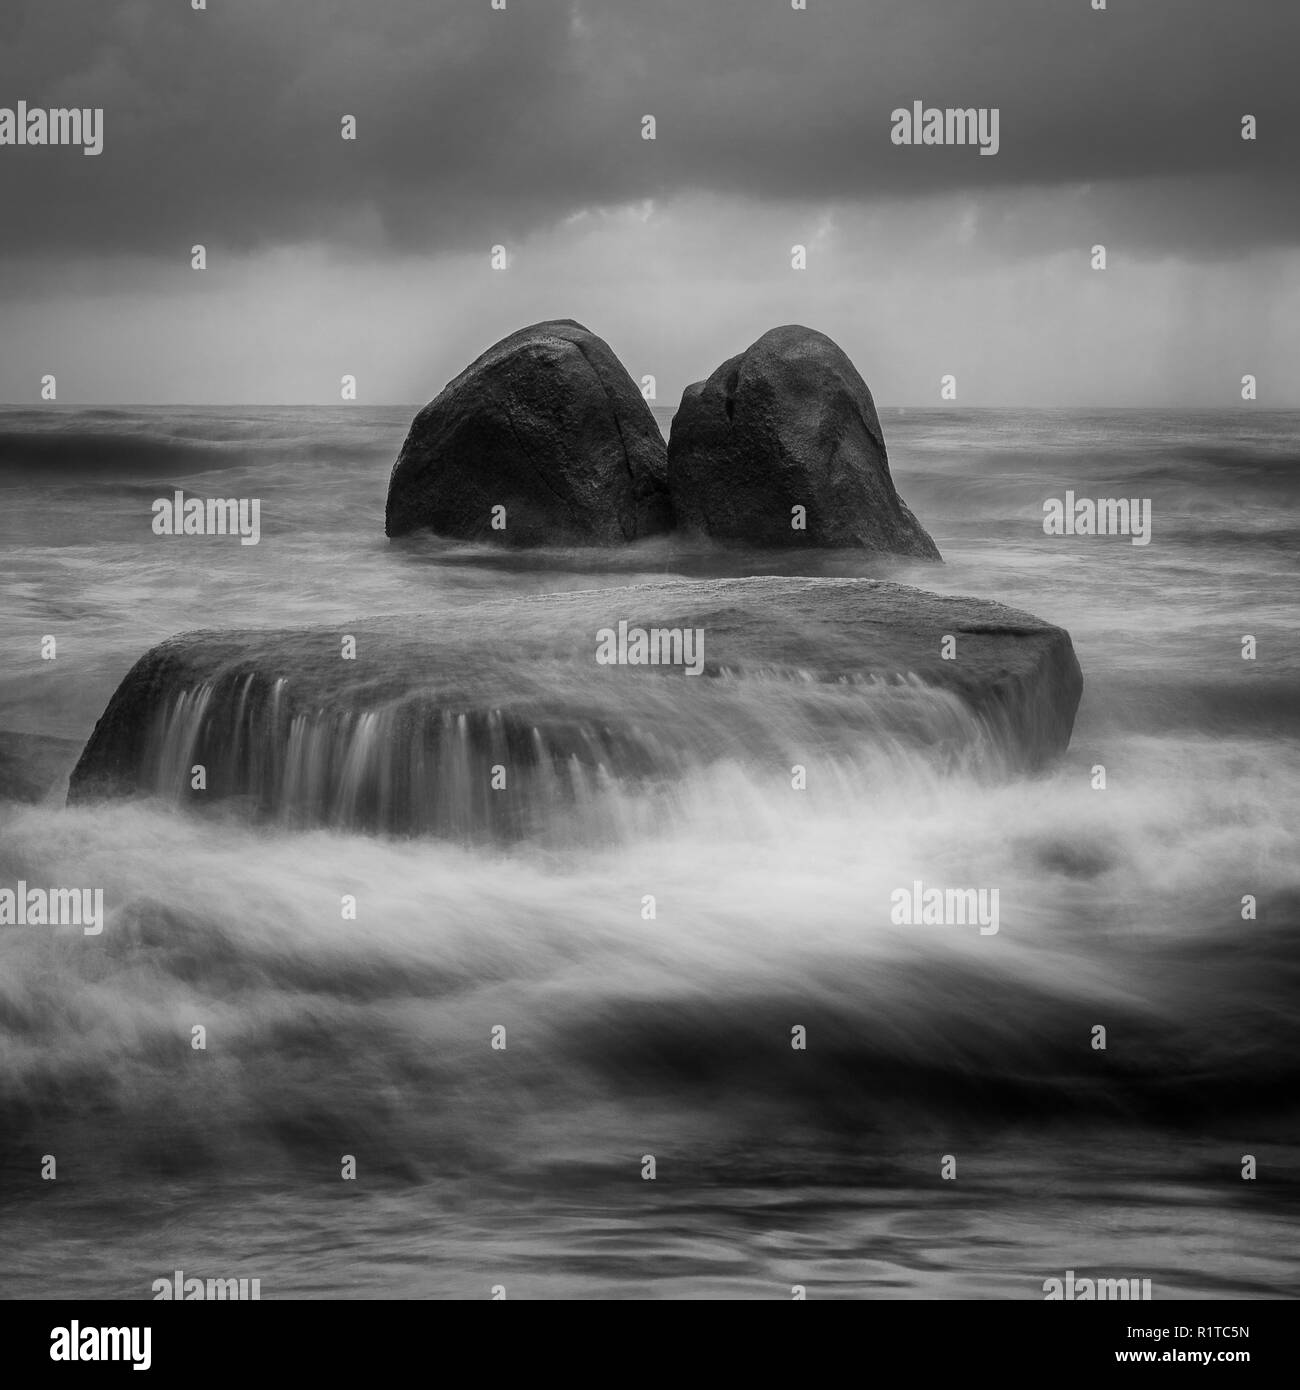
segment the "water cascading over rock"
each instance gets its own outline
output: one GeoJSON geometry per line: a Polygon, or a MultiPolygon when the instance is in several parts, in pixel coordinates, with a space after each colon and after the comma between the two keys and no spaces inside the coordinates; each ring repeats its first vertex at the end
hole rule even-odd
{"type": "Polygon", "coordinates": [[[1068,633],[990,601],[945,597],[878,581],[764,577],[542,595],[485,603],[433,616],[370,619],[346,626],[356,641],[356,660],[340,659],[340,629],[192,633],[168,640],[148,652],[125,677],[95,728],[71,778],[69,800],[152,793],[196,805],[233,804],[251,817],[297,826],[330,825],[391,833],[432,833],[470,840],[534,836],[572,812],[596,830],[628,799],[653,808],[647,793],[688,782],[722,763],[786,783],[793,762],[820,768],[822,778],[887,776],[890,759],[924,758],[940,769],[971,760],[1001,771],[1038,766],[1067,747],[1083,682],[1068,633]],[[639,631],[701,635],[697,664],[604,664],[597,658],[639,631]],[[944,636],[956,638],[955,660],[940,656],[944,636]],[[191,787],[194,767],[205,769],[202,790],[191,787]]]}

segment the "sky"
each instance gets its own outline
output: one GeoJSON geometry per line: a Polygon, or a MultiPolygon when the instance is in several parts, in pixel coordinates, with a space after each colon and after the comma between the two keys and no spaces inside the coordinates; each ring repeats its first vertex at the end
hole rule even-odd
{"type": "Polygon", "coordinates": [[[776,324],[801,322],[830,335],[851,355],[881,405],[939,405],[942,378],[954,377],[958,405],[1240,406],[1242,375],[1256,376],[1259,408],[1300,406],[1300,5],[1294,0],[1055,0],[767,0],[504,0],[206,0],[5,0],[0,106],[103,108],[103,150],[0,145],[0,403],[37,404],[49,373],[61,404],[337,402],[349,374],[361,403],[422,403],[494,341],[527,322],[573,317],[606,339],[636,379],[652,374],[663,404],[776,324]],[[999,149],[894,144],[892,112],[923,106],[998,109],[999,149]],[[1241,139],[1244,115],[1257,121],[1256,139],[1241,139]],[[1094,245],[1106,247],[1106,269],[1092,269],[1094,245]]]}

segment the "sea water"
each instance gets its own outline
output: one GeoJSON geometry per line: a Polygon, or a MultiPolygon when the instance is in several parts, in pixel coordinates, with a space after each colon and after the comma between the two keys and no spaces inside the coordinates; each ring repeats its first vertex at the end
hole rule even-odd
{"type": "MultiPolygon", "coordinates": [[[[894,480],[946,561],[872,561],[851,552],[759,554],[658,537],[620,551],[515,551],[421,536],[389,543],[382,527],[386,480],[412,411],[345,408],[0,411],[0,743],[0,883],[103,887],[107,928],[0,926],[0,1290],[10,1296],[146,1298],[171,1273],[261,1280],[262,1297],[621,1297],[936,1297],[1036,1298],[1062,1272],[1152,1280],[1155,1297],[1296,1296],[1300,937],[1300,655],[1296,634],[1300,415],[1254,412],[883,410],[894,480]],[[563,818],[510,845],[195,816],[160,798],[66,808],[66,775],[118,681],[155,641],[193,628],[339,625],[366,615],[469,611],[486,597],[752,573],[877,577],[1018,606],[1070,630],[1086,683],[1069,753],[1039,773],[867,747],[803,797],[732,745],[652,786],[613,787],[597,815],[563,818]],[[999,892],[999,930],[891,922],[891,894],[919,883],[999,892]],[[154,534],[152,504],[180,490],[189,498],[260,498],[260,536],[154,534]],[[1149,501],[1151,540],[1044,532],[1045,504],[1064,495],[1149,501]]],[[[784,731],[807,713],[759,684],[745,694],[752,716],[784,731]]]]}

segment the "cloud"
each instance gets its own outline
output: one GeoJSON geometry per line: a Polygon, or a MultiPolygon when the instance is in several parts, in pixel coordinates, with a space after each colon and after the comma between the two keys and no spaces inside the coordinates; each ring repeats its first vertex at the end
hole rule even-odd
{"type": "Polygon", "coordinates": [[[1146,0],[1095,11],[1083,0],[811,0],[806,11],[748,0],[511,0],[503,13],[482,0],[211,0],[205,12],[177,3],[11,0],[11,32],[0,55],[0,104],[104,106],[105,151],[96,159],[65,149],[0,149],[0,251],[33,255],[185,255],[195,241],[231,254],[314,241],[372,254],[440,255],[524,239],[585,210],[649,202],[662,206],[701,192],[770,205],[872,204],[965,193],[979,209],[974,236],[999,225],[1006,248],[1120,235],[1136,247],[1212,255],[1295,241],[1300,220],[1296,177],[1300,90],[1288,68],[1300,46],[1300,6],[1286,0],[1146,0]],[[933,105],[1000,107],[1001,151],[991,159],[967,148],[899,148],[889,143],[890,111],[918,99],[933,105]],[[1007,224],[1008,190],[1065,189],[1063,208],[1024,228],[1007,224]],[[1242,142],[1238,122],[1247,111],[1259,119],[1259,140],[1242,142]],[[343,114],[357,117],[357,142],[339,138],[343,114]],[[656,115],[657,140],[641,140],[641,116],[656,115]]]}
{"type": "MultiPolygon", "coordinates": [[[[788,229],[753,205],[714,196],[595,212],[529,239],[506,274],[491,272],[486,255],[398,256],[364,262],[324,246],[262,250],[201,276],[180,268],[162,274],[149,260],[122,261],[110,284],[100,263],[70,262],[26,282],[0,278],[6,329],[0,336],[0,398],[37,405],[43,373],[57,375],[60,402],[339,402],[342,374],[356,375],[362,408],[381,403],[421,404],[492,343],[527,322],[573,316],[606,339],[636,380],[652,374],[664,405],[776,324],[800,321],[827,333],[851,355],[881,404],[936,405],[942,375],[956,375],[961,405],[1238,405],[1242,373],[1258,374],[1263,409],[1297,404],[1293,364],[1300,356],[1300,250],[1263,251],[1210,263],[1114,254],[1105,273],[1092,271],[1087,248],[1007,259],[986,236],[977,203],[965,194],[927,198],[921,221],[896,204],[807,217],[826,232],[802,273],[790,269],[788,229]]],[[[1025,221],[1046,193],[1019,194],[1025,221]]]]}

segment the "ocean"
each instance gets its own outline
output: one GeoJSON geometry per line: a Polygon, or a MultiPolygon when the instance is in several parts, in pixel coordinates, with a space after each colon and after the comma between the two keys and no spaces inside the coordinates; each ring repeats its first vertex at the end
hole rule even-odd
{"type": "MultiPolygon", "coordinates": [[[[1036,1298],[1064,1272],[1151,1280],[1155,1299],[1300,1295],[1297,1081],[1300,1070],[1300,653],[1296,624],[1300,413],[882,409],[894,480],[946,561],[872,561],[848,552],[765,555],[660,537],[618,551],[526,551],[382,533],[386,481],[413,409],[0,409],[0,884],[102,884],[109,925],[95,939],[66,927],[0,926],[0,1293],[8,1297],[149,1298],[155,1279],[257,1277],[263,1297],[401,1297],[791,1298],[1036,1298]],[[1085,687],[1068,754],[1040,772],[868,739],[806,798],[776,794],[770,767],[703,727],[700,765],[626,786],[509,844],[194,814],[160,798],[66,807],[67,774],[119,680],[151,644],[192,628],[340,625],[364,616],[470,611],[486,598],[757,573],[874,577],[1018,606],[1071,632],[1085,687]],[[999,889],[1000,931],[892,925],[890,892],[919,880],[999,889]],[[151,502],[186,494],[261,499],[261,541],[154,535],[151,502]],[[1043,502],[1066,495],[1150,500],[1152,537],[1045,535],[1043,502]],[[647,882],[660,886],[655,920],[638,911],[647,882]],[[340,919],[340,893],[356,896],[357,920],[340,919]]],[[[745,709],[782,739],[812,737],[833,691],[798,704],[756,686],[745,709]]]]}

